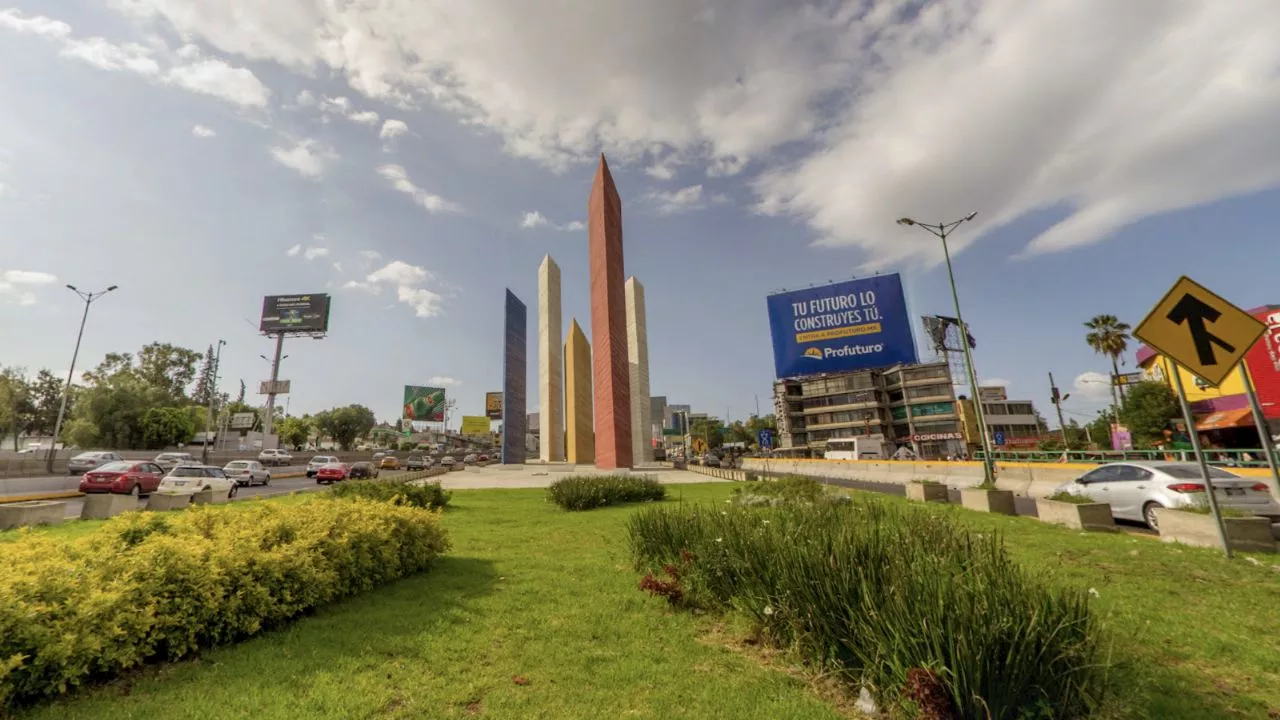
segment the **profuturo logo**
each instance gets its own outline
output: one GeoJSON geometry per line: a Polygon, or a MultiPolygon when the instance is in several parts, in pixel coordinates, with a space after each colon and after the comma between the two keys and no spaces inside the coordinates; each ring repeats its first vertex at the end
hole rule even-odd
{"type": "Polygon", "coordinates": [[[810,347],[804,351],[803,356],[807,358],[819,360],[823,359],[823,353],[821,349],[814,347],[810,347]]]}

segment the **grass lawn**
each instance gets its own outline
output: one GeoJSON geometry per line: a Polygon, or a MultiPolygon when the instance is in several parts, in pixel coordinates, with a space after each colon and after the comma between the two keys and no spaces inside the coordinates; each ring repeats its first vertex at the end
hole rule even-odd
{"type": "MultiPolygon", "coordinates": [[[[235,646],[213,649],[193,661],[163,665],[19,714],[31,718],[450,718],[835,718],[844,716],[793,674],[766,668],[753,655],[726,649],[710,618],[666,610],[665,602],[639,592],[625,543],[624,524],[634,505],[569,514],[544,501],[544,490],[456,491],[445,521],[456,547],[431,572],[332,606],[285,629],[235,646]]],[[[1015,557],[1055,580],[1097,589],[1097,605],[1113,632],[1117,670],[1115,717],[1171,718],[1265,717],[1280,706],[1280,570],[1276,555],[1226,561],[1218,553],[1124,535],[1085,534],[1042,524],[1033,519],[993,516],[931,505],[924,512],[957,513],[979,532],[1000,531],[1015,557]]],[[[722,503],[733,484],[670,486],[672,497],[722,503]]],[[[40,531],[76,534],[71,524],[40,531]]],[[[315,502],[315,497],[292,497],[283,502],[315,502]]]]}

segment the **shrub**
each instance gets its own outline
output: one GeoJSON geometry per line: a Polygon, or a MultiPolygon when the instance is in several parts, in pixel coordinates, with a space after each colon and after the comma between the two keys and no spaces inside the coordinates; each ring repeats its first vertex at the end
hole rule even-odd
{"type": "Polygon", "coordinates": [[[360,480],[338,483],[331,488],[328,497],[343,499],[356,497],[428,509],[441,509],[448,505],[451,498],[451,493],[443,489],[439,482],[417,484],[391,479],[386,480],[360,480]]]}
{"type": "Polygon", "coordinates": [[[1052,501],[1065,502],[1075,504],[1090,504],[1098,502],[1090,498],[1074,494],[1064,491],[1058,491],[1044,498],[1052,501]]]}
{"type": "Polygon", "coordinates": [[[661,592],[693,606],[742,611],[765,636],[871,690],[883,706],[907,715],[948,708],[962,718],[1081,717],[1101,698],[1106,679],[1098,620],[1089,607],[1087,591],[1054,589],[1031,578],[1010,560],[999,537],[970,534],[950,518],[860,497],[847,504],[782,505],[763,510],[730,506],[650,508],[629,518],[630,545],[639,571],[672,566],[678,570],[661,592]]]}
{"type": "Polygon", "coordinates": [[[576,511],[585,510],[630,502],[658,501],[666,498],[665,488],[652,476],[618,475],[592,475],[566,477],[551,484],[548,489],[549,499],[566,510],[576,511]]]}
{"type": "Polygon", "coordinates": [[[735,488],[730,498],[736,504],[753,507],[786,504],[811,504],[821,502],[840,502],[848,499],[843,493],[835,494],[828,493],[824,485],[820,482],[811,478],[800,476],[785,476],[777,480],[757,482],[735,488]]]}
{"type": "MultiPolygon", "coordinates": [[[[1172,508],[1181,511],[1205,515],[1211,514],[1207,493],[1197,493],[1191,497],[1188,504],[1172,508]]],[[[1242,518],[1255,517],[1252,513],[1232,507],[1225,506],[1219,503],[1218,508],[1220,517],[1227,518],[1242,518]]]]}
{"type": "Polygon", "coordinates": [[[152,660],[175,660],[207,646],[236,641],[279,625],[324,604],[426,569],[450,545],[435,512],[356,499],[348,502],[311,502],[289,507],[265,503],[235,508],[194,508],[172,516],[129,512],[74,540],[61,540],[29,531],[4,546],[4,562],[0,570],[0,707],[61,694],[92,679],[109,677],[152,660]]]}

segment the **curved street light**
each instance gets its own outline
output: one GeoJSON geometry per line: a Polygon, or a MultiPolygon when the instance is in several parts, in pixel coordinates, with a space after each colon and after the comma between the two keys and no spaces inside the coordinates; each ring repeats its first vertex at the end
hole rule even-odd
{"type": "Polygon", "coordinates": [[[119,288],[114,284],[104,290],[95,292],[85,292],[80,290],[73,285],[67,283],[66,287],[76,293],[84,302],[84,309],[70,366],[59,409],[49,450],[46,460],[46,471],[52,474],[57,451],[58,440],[65,415],[71,385],[90,306],[94,301],[119,288]]]}

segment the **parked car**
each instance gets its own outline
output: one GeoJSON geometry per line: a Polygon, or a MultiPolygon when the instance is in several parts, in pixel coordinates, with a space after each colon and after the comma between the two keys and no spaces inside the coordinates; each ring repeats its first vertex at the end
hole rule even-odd
{"type": "Polygon", "coordinates": [[[338,462],[326,464],[319,468],[315,476],[317,484],[331,483],[346,480],[349,476],[350,468],[345,464],[338,462]]]}
{"type": "Polygon", "coordinates": [[[399,460],[393,455],[387,455],[380,459],[378,467],[381,469],[387,469],[396,470],[400,468],[399,460]]]}
{"type": "Polygon", "coordinates": [[[224,472],[240,486],[251,486],[256,484],[269,485],[271,474],[260,462],[251,460],[236,460],[228,463],[223,467],[224,472]]]}
{"type": "Polygon", "coordinates": [[[167,471],[183,464],[189,464],[197,462],[193,456],[189,453],[181,452],[168,452],[157,455],[154,459],[155,463],[167,471]]]}
{"type": "Polygon", "coordinates": [[[258,457],[258,461],[264,465],[271,466],[286,466],[293,463],[293,456],[285,450],[279,449],[263,449],[258,457]]]}
{"type": "Polygon", "coordinates": [[[112,462],[118,462],[123,460],[120,455],[114,452],[91,451],[78,454],[70,459],[68,464],[69,474],[73,476],[83,474],[112,462]]]}
{"type": "MultiPolygon", "coordinates": [[[[1159,529],[1154,509],[1193,506],[1207,501],[1202,471],[1197,463],[1156,461],[1131,461],[1101,465],[1071,482],[1062,485],[1056,490],[1110,504],[1114,518],[1144,522],[1150,528],[1159,529]]],[[[1210,467],[1210,476],[1219,506],[1271,518],[1273,522],[1280,521],[1280,505],[1271,496],[1266,484],[1250,478],[1244,478],[1217,467],[1210,467]]]]}
{"type": "Polygon", "coordinates": [[[372,462],[356,462],[350,466],[348,474],[348,479],[377,479],[379,472],[372,462]]]}
{"type": "Polygon", "coordinates": [[[336,463],[340,462],[338,458],[333,456],[317,455],[309,461],[306,472],[308,478],[314,477],[319,468],[327,464],[336,463]]]}
{"type": "Polygon", "coordinates": [[[117,460],[94,468],[84,474],[79,484],[79,491],[83,493],[106,493],[131,494],[137,497],[149,495],[158,489],[165,472],[155,463],[148,461],[127,461],[117,460]]]}
{"type": "Polygon", "coordinates": [[[478,462],[478,456],[473,453],[471,454],[467,454],[463,459],[463,463],[466,465],[472,465],[478,462]]]}
{"type": "Polygon", "coordinates": [[[721,459],[717,456],[711,453],[706,453],[702,458],[702,464],[707,467],[721,467],[721,459]]]}
{"type": "Polygon", "coordinates": [[[456,460],[453,456],[448,455],[441,457],[440,463],[441,467],[451,471],[457,464],[456,460]]]}
{"type": "Polygon", "coordinates": [[[406,470],[412,471],[417,470],[424,470],[430,466],[430,458],[425,458],[421,455],[410,455],[406,460],[405,466],[406,470]]]}
{"type": "Polygon", "coordinates": [[[235,496],[238,484],[225,473],[223,469],[215,466],[192,464],[175,466],[160,482],[158,490],[183,494],[194,494],[210,488],[215,495],[225,495],[228,499],[235,496]]]}

